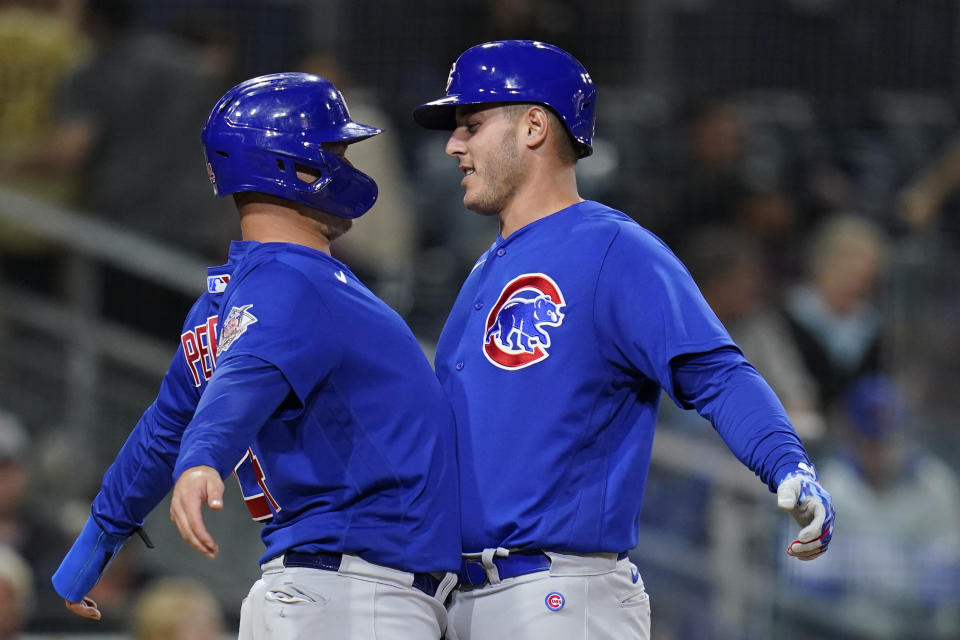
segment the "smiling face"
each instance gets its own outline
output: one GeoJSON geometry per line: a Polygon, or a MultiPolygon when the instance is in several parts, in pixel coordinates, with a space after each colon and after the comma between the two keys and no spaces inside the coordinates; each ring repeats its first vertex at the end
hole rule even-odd
{"type": "Polygon", "coordinates": [[[518,129],[519,115],[525,111],[525,105],[494,105],[486,104],[459,106],[456,113],[456,126],[446,145],[446,153],[457,159],[464,176],[461,182],[465,190],[463,202],[466,207],[482,215],[497,215],[506,207],[527,178],[527,168],[522,161],[518,129]]]}

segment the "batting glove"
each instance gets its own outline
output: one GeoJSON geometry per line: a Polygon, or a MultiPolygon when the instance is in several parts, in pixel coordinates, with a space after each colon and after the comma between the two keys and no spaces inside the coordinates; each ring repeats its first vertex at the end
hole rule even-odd
{"type": "Polygon", "coordinates": [[[79,536],[52,577],[53,586],[59,595],[69,602],[80,602],[93,587],[94,587],[109,564],[126,541],[128,536],[109,535],[103,531],[92,516],[90,516],[79,536]]]}
{"type": "Polygon", "coordinates": [[[779,484],[777,492],[778,507],[790,513],[803,528],[787,550],[788,554],[802,560],[812,560],[825,552],[832,537],[834,527],[835,511],[830,494],[818,483],[815,469],[809,464],[799,463],[797,469],[787,474],[779,484]]]}

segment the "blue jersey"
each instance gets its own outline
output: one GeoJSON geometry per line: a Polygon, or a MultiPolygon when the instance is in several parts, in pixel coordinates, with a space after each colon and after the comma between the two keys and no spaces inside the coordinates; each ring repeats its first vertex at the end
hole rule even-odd
{"type": "MultiPolygon", "coordinates": [[[[457,423],[462,504],[462,532],[465,553],[493,547],[581,552],[618,552],[634,548],[638,537],[637,524],[662,389],[688,407],[675,388],[671,362],[681,356],[727,349],[742,360],[742,356],[681,263],[664,244],[625,215],[588,200],[527,225],[505,239],[499,238],[478,262],[466,280],[442,332],[436,355],[436,372],[453,405],[457,423]]],[[[721,433],[737,455],[767,480],[788,457],[806,458],[788,422],[785,428],[771,430],[761,457],[755,452],[758,434],[734,428],[721,433]],[[770,452],[781,440],[789,450],[770,452]]]]}
{"type": "Polygon", "coordinates": [[[372,562],[408,571],[455,570],[460,552],[455,436],[452,410],[420,346],[401,318],[359,282],[345,265],[322,252],[294,244],[268,243],[254,246],[234,272],[220,312],[217,367],[195,417],[186,431],[174,474],[196,465],[210,465],[225,474],[235,471],[252,515],[263,522],[264,561],[291,550],[306,552],[327,551],[355,553],[372,562]],[[216,399],[258,394],[257,385],[245,384],[242,372],[255,370],[257,362],[282,374],[288,396],[260,422],[236,413],[233,401],[217,405],[216,399]],[[228,380],[219,373],[233,368],[241,373],[228,380]]]}
{"type": "Polygon", "coordinates": [[[235,242],[231,245],[227,265],[208,268],[207,290],[193,305],[184,321],[179,347],[163,379],[156,399],[138,421],[115,460],[105,473],[100,491],[93,501],[92,514],[108,535],[126,536],[139,526],[173,487],[172,473],[184,430],[192,418],[200,397],[214,368],[217,349],[217,321],[223,296],[236,264],[246,253],[251,243],[235,242]]]}

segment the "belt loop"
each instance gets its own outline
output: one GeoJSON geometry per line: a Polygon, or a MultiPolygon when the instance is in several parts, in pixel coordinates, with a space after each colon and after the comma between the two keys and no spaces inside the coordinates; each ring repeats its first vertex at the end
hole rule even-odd
{"type": "Polygon", "coordinates": [[[482,551],[481,556],[481,562],[486,572],[489,583],[494,584],[498,584],[501,582],[498,569],[494,562],[494,557],[507,557],[511,554],[508,549],[500,547],[494,548],[487,548],[482,551]]]}
{"type": "Polygon", "coordinates": [[[434,596],[440,603],[445,605],[450,594],[457,585],[458,581],[458,575],[454,572],[447,572],[443,578],[439,583],[434,596]]]}

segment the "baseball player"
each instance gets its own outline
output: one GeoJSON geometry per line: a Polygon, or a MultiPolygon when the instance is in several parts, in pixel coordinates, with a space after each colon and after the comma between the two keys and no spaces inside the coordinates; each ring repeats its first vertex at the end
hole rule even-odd
{"type": "Polygon", "coordinates": [[[469,48],[452,65],[444,96],[415,108],[413,117],[422,127],[452,131],[445,149],[460,165],[465,207],[500,219],[500,234],[468,275],[443,330],[436,354],[436,372],[454,407],[457,422],[464,552],[459,583],[450,600],[450,637],[460,640],[650,638],[650,605],[642,580],[626,554],[638,544],[638,519],[661,393],[709,418],[734,454],[777,494],[778,505],[793,514],[803,527],[786,553],[806,560],[824,553],[833,532],[834,508],[777,397],[737,348],[705,302],[685,268],[661,241],[621,212],[578,196],[574,163],[592,152],[596,91],[587,70],[568,53],[548,44],[530,41],[498,41],[469,48]]]}
{"type": "Polygon", "coordinates": [[[209,173],[217,195],[235,194],[244,241],[233,244],[228,265],[209,271],[208,289],[188,314],[179,348],[155,402],[141,418],[105,476],[87,524],[52,580],[74,613],[99,619],[96,604],[86,597],[113,556],[173,486],[171,516],[185,540],[208,557],[215,557],[219,548],[203,524],[202,507],[222,509],[223,477],[235,473],[251,516],[263,524],[262,574],[241,607],[240,640],[315,638],[358,639],[438,639],[447,625],[443,601],[455,583],[460,554],[453,415],[427,360],[403,320],[357,280],[346,265],[329,256],[330,243],[376,202],[377,184],[343,157],[348,145],[381,133],[380,129],[352,122],[341,94],[325,78],[289,72],[253,78],[229,90],[213,108],[201,134],[209,173]]]}

